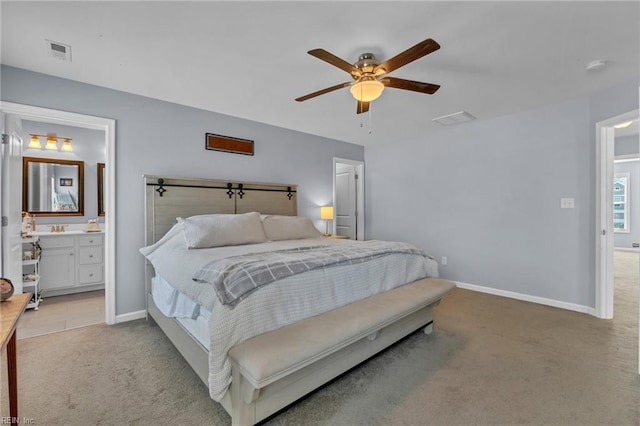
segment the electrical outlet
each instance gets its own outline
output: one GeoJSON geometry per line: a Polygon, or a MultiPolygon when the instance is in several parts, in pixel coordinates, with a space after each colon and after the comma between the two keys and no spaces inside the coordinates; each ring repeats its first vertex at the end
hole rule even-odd
{"type": "Polygon", "coordinates": [[[574,198],[561,198],[561,208],[566,209],[566,208],[571,209],[572,209],[575,207],[575,203],[574,198]]]}
{"type": "Polygon", "coordinates": [[[442,256],[441,260],[441,264],[443,265],[447,265],[448,263],[448,258],[446,256],[442,256]]]}

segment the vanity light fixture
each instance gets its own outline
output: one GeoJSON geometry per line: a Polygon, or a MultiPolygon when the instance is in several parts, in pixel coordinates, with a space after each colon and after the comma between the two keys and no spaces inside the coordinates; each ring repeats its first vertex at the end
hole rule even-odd
{"type": "Polygon", "coordinates": [[[58,150],[58,140],[63,140],[60,150],[64,152],[73,152],[72,142],[72,138],[64,137],[59,137],[53,134],[44,135],[36,134],[30,134],[30,141],[28,145],[28,148],[42,149],[43,147],[42,143],[40,138],[46,138],[46,143],[43,149],[51,150],[58,150]]]}

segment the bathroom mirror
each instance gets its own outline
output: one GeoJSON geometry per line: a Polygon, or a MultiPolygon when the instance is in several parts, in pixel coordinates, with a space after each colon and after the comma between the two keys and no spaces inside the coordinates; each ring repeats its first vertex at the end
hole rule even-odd
{"type": "Polygon", "coordinates": [[[79,161],[45,158],[23,157],[23,210],[38,216],[84,216],[84,161],[79,161]]]}
{"type": "Polygon", "coordinates": [[[104,183],[105,163],[97,163],[97,194],[98,212],[98,216],[105,216],[104,203],[104,183]]]}

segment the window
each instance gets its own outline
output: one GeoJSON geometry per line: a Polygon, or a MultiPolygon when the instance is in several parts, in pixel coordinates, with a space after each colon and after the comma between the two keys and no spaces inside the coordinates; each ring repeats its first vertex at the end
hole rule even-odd
{"type": "Polygon", "coordinates": [[[629,203],[628,196],[628,188],[630,180],[630,173],[615,173],[613,185],[613,226],[614,232],[623,233],[629,233],[629,219],[628,207],[629,203]]]}

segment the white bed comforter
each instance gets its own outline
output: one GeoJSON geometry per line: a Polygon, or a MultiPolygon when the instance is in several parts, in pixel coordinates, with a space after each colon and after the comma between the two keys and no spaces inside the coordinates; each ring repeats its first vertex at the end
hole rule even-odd
{"type": "MultiPolygon", "coordinates": [[[[221,304],[210,285],[201,285],[196,300],[211,313],[209,324],[211,346],[209,350],[209,384],[210,396],[218,402],[222,399],[231,382],[231,364],[227,356],[228,349],[250,338],[325,312],[421,278],[438,276],[437,263],[432,259],[420,255],[392,254],[364,263],[317,269],[276,281],[256,291],[232,309],[221,304]]],[[[360,244],[356,241],[324,238],[282,241],[248,245],[188,250],[180,226],[175,226],[157,243],[140,250],[154,266],[155,271],[169,283],[194,286],[193,273],[216,257],[224,257],[254,252],[261,252],[286,249],[302,246],[317,245],[360,244]]]]}

